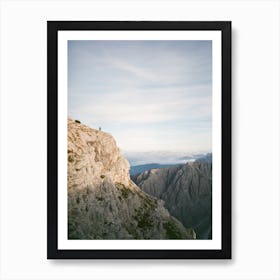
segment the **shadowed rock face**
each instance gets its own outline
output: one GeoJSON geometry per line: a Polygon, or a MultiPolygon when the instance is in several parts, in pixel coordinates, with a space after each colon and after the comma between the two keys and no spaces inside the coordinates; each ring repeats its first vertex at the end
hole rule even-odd
{"type": "Polygon", "coordinates": [[[190,227],[194,228],[198,239],[212,239],[212,163],[200,162],[194,162],[163,169],[155,169],[133,176],[132,179],[142,190],[148,194],[161,199],[165,201],[165,206],[173,216],[183,223],[184,227],[190,227]]]}
{"type": "Polygon", "coordinates": [[[68,239],[195,239],[195,232],[191,229],[187,229],[175,218],[171,216],[166,208],[164,208],[162,200],[150,196],[141,190],[130,180],[129,171],[129,164],[121,155],[112,136],[104,132],[93,129],[69,119],[68,120],[68,239]]]}

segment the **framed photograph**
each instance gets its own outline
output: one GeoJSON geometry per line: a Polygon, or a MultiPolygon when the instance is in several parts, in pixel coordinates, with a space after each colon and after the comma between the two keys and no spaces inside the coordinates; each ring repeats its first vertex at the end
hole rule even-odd
{"type": "Polygon", "coordinates": [[[48,39],[47,71],[48,79],[48,233],[47,259],[231,259],[231,21],[146,22],[136,21],[111,22],[81,21],[49,21],[47,25],[48,39]]]}

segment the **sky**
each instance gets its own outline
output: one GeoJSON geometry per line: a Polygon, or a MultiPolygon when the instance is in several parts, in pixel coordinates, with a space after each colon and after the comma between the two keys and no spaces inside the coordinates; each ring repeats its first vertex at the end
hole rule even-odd
{"type": "Polygon", "coordinates": [[[211,41],[138,41],[127,40],[123,41],[81,41],[68,41],[68,116],[96,129],[100,127],[104,131],[109,133],[116,139],[118,147],[123,151],[139,152],[154,151],[199,152],[204,151],[209,153],[212,149],[212,46],[211,41]]]}

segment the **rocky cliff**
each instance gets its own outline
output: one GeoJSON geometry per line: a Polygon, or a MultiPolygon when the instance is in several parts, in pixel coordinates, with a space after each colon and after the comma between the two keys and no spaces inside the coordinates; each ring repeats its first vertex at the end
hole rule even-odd
{"type": "Polygon", "coordinates": [[[178,166],[161,169],[153,169],[137,175],[132,176],[133,181],[144,191],[149,194],[165,201],[165,206],[173,216],[183,223],[185,227],[190,227],[194,228],[198,239],[212,239],[212,163],[202,162],[194,162],[178,166]]]}
{"type": "Polygon", "coordinates": [[[122,157],[113,137],[107,133],[90,128],[69,118],[68,121],[68,239],[195,239],[195,232],[191,229],[186,229],[176,218],[172,217],[164,206],[162,200],[150,196],[141,190],[130,180],[129,171],[129,163],[122,157]]]}

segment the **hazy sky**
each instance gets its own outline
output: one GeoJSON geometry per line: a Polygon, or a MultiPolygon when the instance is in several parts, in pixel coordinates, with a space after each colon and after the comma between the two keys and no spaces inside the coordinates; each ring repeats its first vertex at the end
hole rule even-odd
{"type": "Polygon", "coordinates": [[[212,123],[212,46],[211,41],[68,41],[68,116],[94,128],[102,127],[102,130],[112,134],[123,151],[149,151],[153,150],[194,152],[199,151],[211,151],[212,123]]]}

